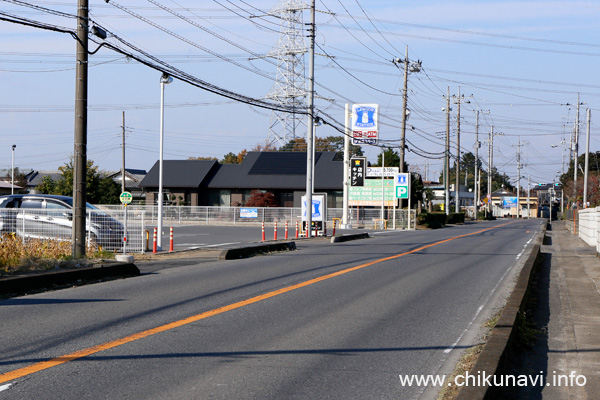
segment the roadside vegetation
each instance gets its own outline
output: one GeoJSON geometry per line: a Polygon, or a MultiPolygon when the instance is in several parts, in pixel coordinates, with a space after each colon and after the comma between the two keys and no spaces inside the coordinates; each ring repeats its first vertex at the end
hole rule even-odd
{"type": "Polygon", "coordinates": [[[4,234],[0,239],[0,276],[11,275],[36,271],[43,271],[66,268],[74,268],[82,266],[86,266],[92,263],[91,259],[104,258],[109,258],[112,253],[99,251],[98,246],[93,243],[87,246],[86,253],[90,255],[90,259],[79,260],[75,260],[71,258],[72,248],[70,241],[64,241],[48,239],[24,239],[13,234],[4,234]]]}

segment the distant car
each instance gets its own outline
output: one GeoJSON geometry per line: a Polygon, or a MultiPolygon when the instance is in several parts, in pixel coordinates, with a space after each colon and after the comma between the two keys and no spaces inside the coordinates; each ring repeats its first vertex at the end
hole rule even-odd
{"type": "MultiPolygon", "coordinates": [[[[39,194],[20,194],[15,195],[0,196],[0,232],[5,233],[15,233],[19,236],[46,239],[72,240],[73,210],[73,197],[39,194]],[[16,212],[16,208],[22,212],[16,212]]],[[[124,229],[121,223],[103,211],[91,205],[86,203],[87,212],[86,223],[86,229],[91,239],[104,249],[114,249],[122,246],[124,229]]]]}

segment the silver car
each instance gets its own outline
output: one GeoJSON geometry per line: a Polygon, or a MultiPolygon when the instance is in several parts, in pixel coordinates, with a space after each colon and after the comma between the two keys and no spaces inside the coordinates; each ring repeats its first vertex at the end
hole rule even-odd
{"type": "MultiPolygon", "coordinates": [[[[72,197],[54,195],[20,194],[16,195],[0,196],[0,231],[4,233],[14,233],[18,236],[45,239],[72,240],[73,213],[72,209],[73,201],[72,197]]],[[[86,228],[90,239],[105,249],[114,249],[122,246],[124,229],[121,223],[103,211],[87,203],[86,204],[87,209],[86,228]]]]}

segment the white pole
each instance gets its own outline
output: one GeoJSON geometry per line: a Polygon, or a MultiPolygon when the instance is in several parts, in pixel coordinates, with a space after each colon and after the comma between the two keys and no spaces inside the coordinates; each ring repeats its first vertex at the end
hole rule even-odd
{"type": "Polygon", "coordinates": [[[346,102],[345,109],[345,124],[344,147],[344,157],[343,190],[343,202],[342,229],[348,229],[348,214],[349,192],[349,179],[350,159],[349,155],[350,141],[350,116],[349,109],[350,105],[346,102]]]}
{"type": "Polygon", "coordinates": [[[162,250],[162,239],[163,217],[163,150],[164,128],[164,90],[165,84],[168,84],[172,82],[172,77],[166,74],[162,74],[160,81],[161,93],[160,118],[159,162],[159,177],[158,200],[158,206],[157,229],[158,233],[157,240],[157,250],[162,250]]]}
{"type": "Polygon", "coordinates": [[[312,155],[314,143],[313,139],[314,121],[314,48],[316,31],[315,16],[315,0],[312,0],[311,5],[310,41],[309,56],[309,80],[307,102],[308,109],[307,124],[308,128],[307,137],[307,151],[306,194],[306,210],[307,232],[307,237],[311,237],[312,227],[312,184],[313,164],[314,160],[312,155]]]}
{"type": "Polygon", "coordinates": [[[15,194],[14,193],[14,157],[16,145],[12,145],[12,155],[11,174],[11,195],[15,194]]]}

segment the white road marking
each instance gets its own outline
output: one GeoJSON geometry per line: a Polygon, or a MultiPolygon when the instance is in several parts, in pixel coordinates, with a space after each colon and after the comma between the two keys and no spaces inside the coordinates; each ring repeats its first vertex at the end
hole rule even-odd
{"type": "Polygon", "coordinates": [[[4,391],[10,388],[11,384],[8,384],[0,386],[0,392],[3,391],[4,391]]]}
{"type": "Polygon", "coordinates": [[[224,243],[208,245],[204,246],[205,247],[215,247],[229,245],[235,244],[239,244],[242,242],[233,242],[229,243],[224,243]]]}
{"type": "Polygon", "coordinates": [[[444,350],[444,353],[448,353],[452,351],[458,344],[462,338],[467,332],[470,328],[473,323],[484,307],[484,305],[481,305],[478,309],[470,323],[468,325],[466,329],[462,332],[454,343],[448,348],[444,350]]]}

